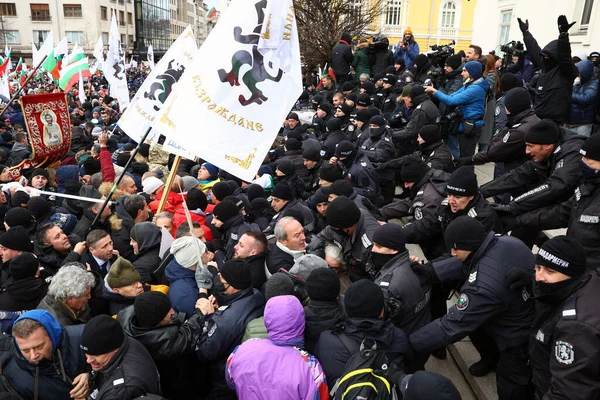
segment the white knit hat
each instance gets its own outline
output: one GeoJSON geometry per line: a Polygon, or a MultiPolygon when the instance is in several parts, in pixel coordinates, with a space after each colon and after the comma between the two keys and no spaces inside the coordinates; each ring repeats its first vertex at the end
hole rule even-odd
{"type": "Polygon", "coordinates": [[[156,177],[150,176],[142,181],[143,192],[149,195],[152,194],[162,186],[164,186],[164,184],[161,180],[156,177]]]}
{"type": "Polygon", "coordinates": [[[171,246],[171,253],[173,254],[176,261],[185,268],[190,268],[195,266],[202,267],[201,257],[206,251],[206,245],[196,237],[189,236],[185,236],[175,240],[171,246]]]}

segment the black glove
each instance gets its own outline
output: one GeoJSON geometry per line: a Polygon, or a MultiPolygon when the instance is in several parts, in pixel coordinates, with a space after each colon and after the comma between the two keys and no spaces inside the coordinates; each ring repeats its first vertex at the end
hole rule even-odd
{"type": "Polygon", "coordinates": [[[518,20],[518,21],[520,29],[523,33],[527,32],[529,28],[529,24],[527,19],[524,23],[519,17],[518,20]]]}
{"type": "Polygon", "coordinates": [[[462,166],[472,165],[473,163],[472,157],[461,157],[456,160],[455,159],[455,164],[456,168],[458,168],[462,166]]]}
{"type": "Polygon", "coordinates": [[[510,204],[506,205],[502,204],[492,203],[490,204],[492,208],[497,214],[501,216],[506,215],[513,215],[514,209],[513,211],[513,207],[510,204]]]}
{"type": "Polygon", "coordinates": [[[411,268],[415,274],[419,277],[420,283],[422,285],[425,283],[433,283],[438,281],[437,276],[431,263],[427,263],[411,262],[411,268]]]}
{"type": "Polygon", "coordinates": [[[508,269],[505,278],[505,286],[512,290],[519,289],[532,285],[534,276],[533,270],[524,270],[516,267],[512,267],[508,269]]]}
{"type": "Polygon", "coordinates": [[[568,33],[569,29],[577,22],[572,22],[570,25],[565,15],[559,15],[557,23],[558,23],[559,33],[568,33]]]}
{"type": "Polygon", "coordinates": [[[508,216],[502,216],[500,217],[502,224],[504,234],[505,233],[512,231],[519,226],[519,224],[516,217],[515,217],[511,215],[506,215],[508,216]]]}

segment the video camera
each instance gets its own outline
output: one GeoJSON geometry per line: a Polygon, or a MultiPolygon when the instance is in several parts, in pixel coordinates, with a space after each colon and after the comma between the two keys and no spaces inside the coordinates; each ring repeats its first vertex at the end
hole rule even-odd
{"type": "Polygon", "coordinates": [[[512,41],[508,43],[501,46],[501,51],[506,54],[510,55],[512,57],[516,56],[517,57],[521,56],[524,52],[524,44],[519,41],[512,41]]]}
{"type": "Polygon", "coordinates": [[[431,48],[432,52],[428,53],[428,57],[433,58],[445,58],[450,56],[454,54],[454,49],[452,46],[456,45],[454,40],[453,39],[450,43],[442,45],[438,45],[436,44],[429,46],[431,48]]]}

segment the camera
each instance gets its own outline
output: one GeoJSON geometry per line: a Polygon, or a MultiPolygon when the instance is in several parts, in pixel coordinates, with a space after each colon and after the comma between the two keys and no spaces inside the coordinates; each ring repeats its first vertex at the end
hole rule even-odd
{"type": "Polygon", "coordinates": [[[405,40],[402,41],[403,45],[408,47],[409,46],[409,42],[405,40]]]}
{"type": "Polygon", "coordinates": [[[452,46],[456,45],[454,40],[452,40],[452,42],[443,45],[439,45],[435,44],[428,47],[433,51],[427,54],[431,58],[442,58],[450,56],[454,54],[454,49],[452,46]]]}
{"type": "Polygon", "coordinates": [[[508,43],[501,46],[501,51],[513,57],[515,56],[517,57],[521,56],[524,52],[524,44],[519,41],[512,41],[508,43]]]}

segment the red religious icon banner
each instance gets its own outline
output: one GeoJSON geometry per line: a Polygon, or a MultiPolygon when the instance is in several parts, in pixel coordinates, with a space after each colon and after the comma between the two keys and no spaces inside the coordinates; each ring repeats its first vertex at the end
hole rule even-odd
{"type": "Polygon", "coordinates": [[[52,93],[48,94],[28,95],[21,97],[22,110],[29,135],[29,140],[32,150],[32,157],[11,169],[12,177],[18,177],[21,170],[49,166],[54,162],[62,159],[70,150],[71,138],[71,130],[69,109],[65,93],[52,93]]]}

